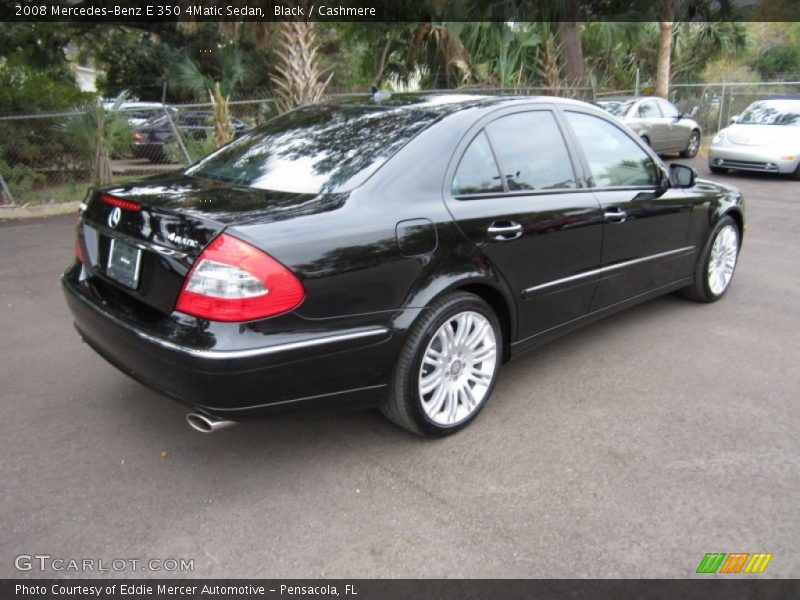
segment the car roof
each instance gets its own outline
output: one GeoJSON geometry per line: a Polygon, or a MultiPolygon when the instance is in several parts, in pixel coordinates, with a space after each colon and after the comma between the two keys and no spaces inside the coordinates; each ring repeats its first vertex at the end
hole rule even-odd
{"type": "Polygon", "coordinates": [[[665,99],[658,96],[647,95],[649,96],[621,96],[607,97],[597,98],[593,101],[597,103],[606,101],[621,102],[652,99],[665,100],[665,99]]]}
{"type": "Polygon", "coordinates": [[[542,95],[526,96],[502,94],[474,94],[467,91],[463,93],[408,93],[392,94],[387,99],[375,100],[364,96],[340,98],[325,104],[331,107],[360,107],[372,109],[376,108],[417,110],[436,113],[443,115],[452,114],[470,108],[486,108],[499,107],[537,103],[555,103],[563,105],[586,106],[586,102],[555,96],[546,96],[542,95]]]}

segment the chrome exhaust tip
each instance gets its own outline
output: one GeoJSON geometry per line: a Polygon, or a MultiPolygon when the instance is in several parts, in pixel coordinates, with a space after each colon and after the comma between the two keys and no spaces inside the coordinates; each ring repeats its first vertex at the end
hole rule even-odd
{"type": "Polygon", "coordinates": [[[236,421],[227,420],[200,412],[193,412],[186,415],[186,420],[190,427],[199,432],[204,433],[212,433],[221,429],[238,424],[236,421]]]}

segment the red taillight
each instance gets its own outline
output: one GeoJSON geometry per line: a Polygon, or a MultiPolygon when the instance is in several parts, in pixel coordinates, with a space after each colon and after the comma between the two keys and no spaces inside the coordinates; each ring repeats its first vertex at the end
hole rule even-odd
{"type": "Polygon", "coordinates": [[[146,140],[146,137],[142,134],[134,131],[133,136],[133,140],[138,142],[142,142],[146,140]]]}
{"type": "Polygon", "coordinates": [[[136,211],[140,211],[142,207],[138,203],[117,198],[108,194],[102,194],[101,199],[104,203],[127,210],[136,211]]]}
{"type": "Polygon", "coordinates": [[[75,239],[75,256],[78,261],[82,263],[84,263],[84,259],[79,239],[75,239]]]}
{"type": "Polygon", "coordinates": [[[304,298],[304,290],[300,281],[282,264],[255,247],[227,234],[221,234],[210,243],[196,260],[185,281],[177,301],[176,310],[191,315],[211,320],[232,322],[247,321],[273,316],[291,310],[300,304],[304,298]]]}

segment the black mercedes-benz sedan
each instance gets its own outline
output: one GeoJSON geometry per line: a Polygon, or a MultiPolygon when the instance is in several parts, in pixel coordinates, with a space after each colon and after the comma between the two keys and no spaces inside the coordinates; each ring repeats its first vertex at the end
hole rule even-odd
{"type": "Polygon", "coordinates": [[[603,110],[581,102],[549,97],[408,96],[298,108],[271,121],[180,172],[90,191],[81,209],[74,264],[63,275],[63,287],[79,334],[101,356],[132,378],[190,407],[189,423],[198,430],[211,431],[252,416],[302,407],[378,406],[390,420],[416,433],[441,436],[461,429],[477,416],[490,397],[502,364],[522,351],[633,304],[676,290],[697,301],[712,302],[724,296],[734,273],[744,228],[744,201],[737,189],[697,178],[688,166],[666,166],[636,135],[603,110]]]}

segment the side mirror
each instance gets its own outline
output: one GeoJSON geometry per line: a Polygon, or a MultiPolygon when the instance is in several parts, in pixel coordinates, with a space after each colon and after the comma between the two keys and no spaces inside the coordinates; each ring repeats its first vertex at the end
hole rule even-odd
{"type": "Polygon", "coordinates": [[[735,124],[739,119],[740,115],[735,115],[731,117],[728,124],[731,125],[735,124]]]}
{"type": "Polygon", "coordinates": [[[694,186],[697,176],[696,172],[693,168],[679,164],[671,164],[669,168],[669,180],[672,187],[679,188],[689,188],[694,186]]]}

